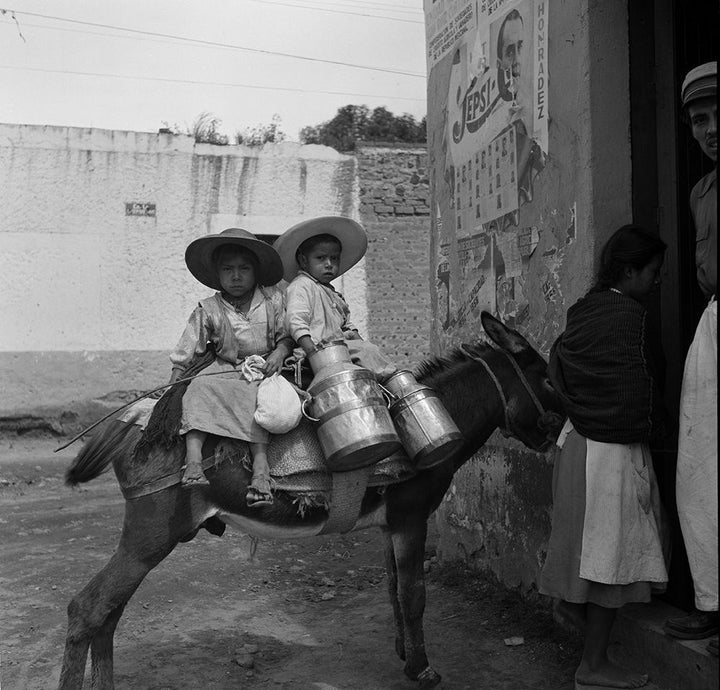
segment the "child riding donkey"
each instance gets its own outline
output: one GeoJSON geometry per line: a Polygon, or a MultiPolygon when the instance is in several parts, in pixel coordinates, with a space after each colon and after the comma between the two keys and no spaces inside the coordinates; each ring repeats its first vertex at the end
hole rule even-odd
{"type": "MultiPolygon", "coordinates": [[[[367,456],[363,450],[358,457],[382,457],[389,437],[394,437],[394,444],[402,443],[408,455],[418,468],[425,463],[441,462],[460,442],[461,435],[429,387],[419,385],[410,371],[401,371],[373,344],[362,339],[350,319],[350,310],[343,296],[330,283],[351,268],[364,256],[367,246],[367,236],[362,226],[350,218],[339,216],[327,216],[304,221],[288,229],[274,244],[283,262],[285,280],[290,281],[287,290],[286,328],[289,334],[298,344],[314,369],[317,351],[325,346],[344,343],[353,365],[369,371],[395,402],[390,405],[389,427],[384,427],[381,416],[372,415],[367,436],[358,431],[358,439],[348,443],[349,448],[366,444],[367,456]],[[401,419],[405,404],[414,406],[411,414],[414,421],[410,425],[401,419]],[[422,420],[423,414],[428,417],[427,425],[422,420]]],[[[338,398],[336,410],[358,408],[355,402],[341,403],[338,398]]],[[[326,452],[335,450],[342,455],[331,442],[324,445],[321,435],[321,444],[326,452]]],[[[330,466],[336,465],[336,456],[332,453],[327,459],[330,466]]],[[[374,398],[379,391],[369,392],[360,397],[374,398]]],[[[363,461],[352,457],[347,466],[363,461]]],[[[324,409],[327,420],[333,416],[328,409],[324,409]]],[[[330,379],[326,379],[317,390],[323,389],[330,379]]],[[[364,424],[366,419],[362,411],[358,412],[364,424]]],[[[353,423],[354,430],[361,428],[353,423]]],[[[323,374],[315,371],[317,377],[323,374]]]]}
{"type": "Polygon", "coordinates": [[[354,363],[369,370],[382,382],[397,371],[397,367],[373,344],[363,340],[350,319],[350,310],[343,296],[331,285],[331,281],[342,275],[362,259],[367,249],[367,236],[361,225],[349,218],[338,216],[316,218],[299,223],[285,232],[274,244],[283,262],[285,279],[290,283],[287,290],[286,330],[307,355],[311,355],[319,345],[344,339],[354,363]]]}
{"type": "Polygon", "coordinates": [[[215,346],[216,359],[202,372],[211,376],[197,378],[190,383],[182,399],[182,419],[180,433],[185,436],[186,460],[182,482],[185,487],[208,483],[202,469],[202,447],[208,433],[248,441],[253,459],[252,480],[247,493],[248,506],[272,504],[267,456],[269,433],[254,420],[258,388],[261,380],[278,372],[293,348],[285,328],[285,297],[283,291],[273,286],[282,279],[283,269],[279,255],[271,246],[242,229],[230,228],[218,234],[205,236],[194,241],[187,248],[185,258],[189,271],[203,284],[217,291],[215,295],[201,301],[190,316],[181,338],[171,357],[173,368],[170,384],[179,380],[195,357],[206,354],[208,341],[215,346]]]}

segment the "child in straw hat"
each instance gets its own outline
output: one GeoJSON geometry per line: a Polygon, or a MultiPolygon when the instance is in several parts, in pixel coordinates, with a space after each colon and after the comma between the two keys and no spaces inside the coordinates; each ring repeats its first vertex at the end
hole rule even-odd
{"type": "Polygon", "coordinates": [[[292,350],[292,342],[287,336],[284,322],[285,314],[285,294],[274,286],[283,276],[281,259],[272,247],[245,230],[230,228],[218,234],[205,236],[192,242],[186,250],[185,260],[190,272],[203,284],[218,291],[215,295],[201,301],[192,313],[182,336],[171,358],[173,365],[172,382],[180,378],[194,356],[205,354],[208,341],[215,345],[217,359],[202,372],[218,375],[197,378],[191,382],[183,398],[181,432],[186,440],[186,462],[182,483],[186,487],[208,483],[201,466],[203,443],[208,433],[248,441],[253,456],[253,472],[247,495],[248,505],[258,506],[272,503],[267,456],[268,433],[254,421],[258,386],[262,378],[276,373],[292,350]],[[243,364],[251,355],[261,355],[265,360],[254,371],[243,364]]]}
{"type": "Polygon", "coordinates": [[[307,354],[311,354],[318,344],[338,340],[345,340],[354,363],[371,371],[381,382],[397,371],[397,367],[381,353],[377,346],[362,340],[356,328],[350,320],[350,310],[342,295],[331,286],[331,281],[346,272],[364,256],[367,246],[367,236],[362,226],[350,218],[339,216],[327,216],[304,221],[288,229],[274,244],[282,260],[285,280],[290,281],[287,290],[287,307],[286,326],[288,333],[307,354]]]}

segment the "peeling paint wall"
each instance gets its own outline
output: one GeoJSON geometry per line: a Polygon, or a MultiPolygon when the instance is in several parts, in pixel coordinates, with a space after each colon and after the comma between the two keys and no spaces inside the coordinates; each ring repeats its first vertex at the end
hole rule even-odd
{"type": "MultiPolygon", "coordinates": [[[[629,74],[626,0],[529,0],[492,3],[499,17],[517,7],[529,16],[534,7],[535,52],[523,61],[522,74],[533,74],[529,94],[534,101],[537,126],[538,64],[542,60],[544,114],[548,117],[546,142],[515,121],[477,151],[466,147],[463,160],[451,143],[463,135],[460,126],[484,101],[470,98],[483,79],[489,79],[487,89],[495,88],[494,73],[472,75],[472,65],[485,65],[481,38],[472,39],[473,23],[439,59],[429,59],[428,120],[432,215],[431,264],[432,349],[437,352],[481,336],[480,311],[489,310],[522,333],[545,356],[565,324],[565,312],[592,284],[596,256],[605,239],[620,225],[631,221],[631,175],[629,117],[629,74]],[[475,190],[475,178],[482,182],[489,159],[506,178],[501,181],[503,193],[515,183],[518,187],[497,202],[508,205],[511,211],[496,217],[481,198],[486,189],[475,190]],[[480,221],[468,229],[466,205],[475,201],[480,221]],[[547,50],[540,56],[540,26],[546,30],[547,50]],[[467,75],[456,76],[465,58],[467,75]],[[468,56],[455,48],[464,42],[468,56]]],[[[509,584],[531,590],[543,561],[550,523],[552,455],[540,456],[495,435],[476,457],[460,469],[436,516],[440,530],[440,554],[446,558],[462,556],[479,568],[488,568],[509,584]]],[[[446,4],[463,17],[463,7],[477,5],[460,1],[446,4]]],[[[490,25],[490,36],[499,36],[498,19],[490,25]]]]}
{"type": "MultiPolygon", "coordinates": [[[[305,217],[338,214],[359,218],[357,161],[326,147],[283,143],[256,148],[195,144],[191,137],[77,128],[0,125],[0,283],[3,327],[0,336],[0,415],[102,396],[111,391],[143,390],[167,381],[170,369],[167,357],[197,301],[211,293],[189,274],[182,259],[188,242],[201,235],[237,225],[255,232],[282,231],[305,217]]],[[[362,264],[338,281],[361,328],[366,329],[366,278],[362,264]]]]}

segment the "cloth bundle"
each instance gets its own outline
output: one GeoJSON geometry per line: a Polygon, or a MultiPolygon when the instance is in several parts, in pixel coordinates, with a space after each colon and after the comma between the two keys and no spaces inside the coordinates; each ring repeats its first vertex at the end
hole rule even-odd
{"type": "Polygon", "coordinates": [[[256,423],[274,435],[284,434],[295,428],[302,419],[302,408],[297,392],[289,382],[278,373],[265,379],[260,383],[257,393],[257,405],[254,417],[256,423]]]}

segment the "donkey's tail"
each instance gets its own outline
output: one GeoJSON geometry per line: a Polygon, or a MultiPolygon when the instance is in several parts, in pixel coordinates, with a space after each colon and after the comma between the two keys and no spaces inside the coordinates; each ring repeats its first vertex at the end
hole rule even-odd
{"type": "Polygon", "coordinates": [[[93,480],[107,470],[111,463],[124,457],[131,456],[139,436],[139,427],[131,422],[123,422],[114,420],[88,440],[81,449],[66,472],[65,477],[66,484],[72,486],[93,480]]]}

